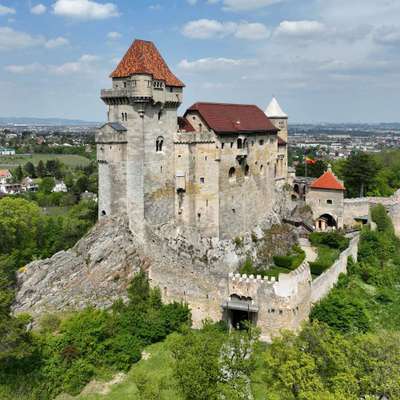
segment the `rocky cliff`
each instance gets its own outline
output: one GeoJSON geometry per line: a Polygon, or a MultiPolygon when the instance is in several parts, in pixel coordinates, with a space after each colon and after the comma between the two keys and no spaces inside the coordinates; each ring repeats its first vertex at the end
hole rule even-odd
{"type": "Polygon", "coordinates": [[[134,245],[134,235],[129,231],[127,222],[124,216],[99,222],[94,228],[71,249],[59,252],[49,259],[35,261],[29,264],[18,273],[19,288],[13,308],[15,312],[29,312],[34,316],[44,312],[56,312],[79,308],[89,305],[104,307],[111,305],[114,300],[125,296],[127,285],[132,277],[143,264],[144,257],[138,253],[138,247],[134,245]]]}

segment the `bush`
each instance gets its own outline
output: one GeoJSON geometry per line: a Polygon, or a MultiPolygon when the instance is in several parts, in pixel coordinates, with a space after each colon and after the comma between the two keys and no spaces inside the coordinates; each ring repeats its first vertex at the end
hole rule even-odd
{"type": "Polygon", "coordinates": [[[291,268],[293,260],[293,257],[291,256],[274,256],[273,259],[276,266],[289,269],[291,268]]]}
{"type": "Polygon", "coordinates": [[[336,289],[333,293],[314,306],[310,316],[311,321],[317,320],[325,323],[335,329],[345,333],[354,332],[367,332],[370,327],[370,319],[366,305],[364,301],[347,289],[336,289]]]}
{"type": "Polygon", "coordinates": [[[317,262],[310,262],[309,264],[312,275],[320,275],[330,267],[324,263],[316,261],[317,262]]]}
{"type": "Polygon", "coordinates": [[[392,221],[391,220],[387,214],[386,210],[384,206],[380,204],[377,205],[371,208],[371,214],[372,220],[376,223],[377,227],[377,230],[380,232],[394,233],[392,221]]]}
{"type": "Polygon", "coordinates": [[[337,249],[341,251],[345,250],[349,244],[349,239],[342,234],[336,231],[331,232],[313,232],[309,235],[309,239],[312,245],[317,247],[321,246],[326,246],[330,248],[337,249]]]}

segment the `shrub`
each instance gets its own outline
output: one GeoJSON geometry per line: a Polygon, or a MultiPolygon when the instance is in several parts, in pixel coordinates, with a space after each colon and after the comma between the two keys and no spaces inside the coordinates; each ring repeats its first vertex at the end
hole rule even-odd
{"type": "Polygon", "coordinates": [[[319,247],[320,246],[326,246],[334,249],[338,249],[341,251],[345,250],[349,244],[349,239],[342,234],[336,231],[331,232],[314,232],[309,235],[309,239],[312,245],[319,247]]]}
{"type": "Polygon", "coordinates": [[[346,333],[351,332],[367,332],[370,327],[370,319],[365,302],[353,293],[347,289],[336,289],[333,293],[314,306],[310,316],[311,321],[317,320],[325,323],[335,329],[346,333]]]}
{"type": "Polygon", "coordinates": [[[386,210],[384,206],[380,204],[377,205],[371,208],[371,214],[372,220],[376,223],[377,227],[378,232],[385,232],[393,234],[394,232],[393,225],[391,220],[387,214],[386,210]]]}
{"type": "Polygon", "coordinates": [[[293,261],[293,257],[291,256],[274,256],[273,259],[276,266],[289,269],[291,268],[293,261]]]}
{"type": "Polygon", "coordinates": [[[317,261],[315,262],[310,262],[309,264],[311,272],[314,275],[320,275],[326,270],[330,267],[325,264],[317,261]]]}

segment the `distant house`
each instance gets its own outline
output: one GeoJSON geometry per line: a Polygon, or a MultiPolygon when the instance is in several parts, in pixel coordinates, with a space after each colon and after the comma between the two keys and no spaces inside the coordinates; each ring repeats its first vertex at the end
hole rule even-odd
{"type": "Polygon", "coordinates": [[[27,177],[23,179],[21,183],[21,187],[22,191],[27,192],[36,192],[38,189],[38,185],[34,183],[33,179],[29,177],[27,177]]]}
{"type": "Polygon", "coordinates": [[[68,192],[68,191],[67,187],[63,181],[59,181],[61,182],[57,182],[52,190],[52,192],[57,192],[55,193],[64,192],[68,192]]]}
{"type": "Polygon", "coordinates": [[[0,172],[0,184],[6,184],[12,177],[12,176],[11,172],[7,169],[1,169],[0,172]]]}
{"type": "Polygon", "coordinates": [[[3,147],[0,147],[0,156],[13,155],[15,155],[15,149],[3,147]]]}

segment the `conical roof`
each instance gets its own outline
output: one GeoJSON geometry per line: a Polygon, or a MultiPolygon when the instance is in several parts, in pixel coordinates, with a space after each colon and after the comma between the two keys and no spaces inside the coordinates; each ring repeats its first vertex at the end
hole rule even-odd
{"type": "Polygon", "coordinates": [[[184,84],[173,74],[155,46],[152,42],[137,39],[133,43],[125,55],[111,75],[112,78],[121,78],[128,77],[135,74],[147,74],[152,75],[155,80],[164,80],[167,86],[184,87],[184,84]]]}
{"type": "Polygon", "coordinates": [[[288,116],[282,109],[279,104],[275,97],[273,97],[266,110],[265,109],[265,114],[270,118],[287,118],[288,116]]]}
{"type": "Polygon", "coordinates": [[[312,182],[311,187],[313,189],[319,189],[336,190],[340,190],[342,191],[346,189],[343,185],[330,170],[328,170],[320,177],[314,181],[312,182]]]}

